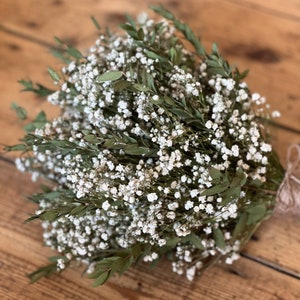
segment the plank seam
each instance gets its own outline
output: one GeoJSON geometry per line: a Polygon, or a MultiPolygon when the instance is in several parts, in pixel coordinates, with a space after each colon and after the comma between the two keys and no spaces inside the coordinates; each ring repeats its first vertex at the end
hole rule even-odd
{"type": "Polygon", "coordinates": [[[270,15],[291,21],[298,22],[300,23],[300,18],[299,16],[284,12],[279,11],[275,9],[269,8],[264,6],[251,3],[249,1],[229,0],[222,0],[224,1],[241,6],[247,8],[251,9],[256,10],[259,12],[265,13],[270,15]]]}
{"type": "Polygon", "coordinates": [[[12,29],[2,24],[0,24],[0,31],[4,32],[8,34],[13,35],[17,37],[33,43],[43,46],[47,48],[53,49],[57,49],[54,44],[47,42],[39,38],[33,36],[29,34],[23,33],[12,29]]]}
{"type": "Polygon", "coordinates": [[[276,264],[266,260],[249,254],[244,252],[240,253],[240,256],[250,260],[251,261],[253,261],[262,265],[278,272],[299,280],[300,280],[300,274],[287,269],[280,266],[276,264]]]}

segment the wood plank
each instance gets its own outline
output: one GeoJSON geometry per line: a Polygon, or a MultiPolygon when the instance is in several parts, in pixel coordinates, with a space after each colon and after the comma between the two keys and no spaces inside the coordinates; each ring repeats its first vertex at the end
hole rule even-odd
{"type": "MultiPolygon", "coordinates": [[[[37,190],[37,184],[31,184],[29,176],[16,171],[12,164],[0,160],[0,190],[8,191],[3,194],[0,204],[1,217],[0,222],[0,259],[1,263],[0,296],[4,299],[57,299],[57,295],[69,295],[74,299],[99,299],[100,292],[102,299],[182,299],[186,296],[190,299],[232,299],[277,299],[297,299],[300,295],[300,281],[247,259],[242,258],[232,266],[223,266],[215,267],[205,272],[203,276],[192,283],[172,273],[168,262],[164,261],[154,270],[150,270],[146,265],[141,265],[136,269],[129,270],[124,277],[116,278],[98,290],[92,289],[90,280],[81,278],[79,270],[71,270],[58,277],[29,286],[27,279],[23,275],[46,263],[46,257],[55,255],[55,251],[42,247],[41,229],[38,222],[25,225],[21,223],[34,209],[34,205],[23,199],[21,194],[28,194],[37,190]],[[10,288],[15,282],[19,282],[14,289],[10,288]],[[179,291],[173,296],[174,290],[179,291]]],[[[263,225],[257,236],[260,242],[251,241],[245,252],[260,257],[266,257],[274,264],[280,266],[290,266],[292,261],[298,270],[299,241],[296,236],[300,228],[291,223],[296,231],[292,231],[286,225],[285,220],[279,219],[277,222],[263,225]]]]}
{"type": "Polygon", "coordinates": [[[300,253],[299,249],[300,241],[299,235],[300,229],[300,221],[298,216],[278,215],[280,216],[274,216],[269,220],[263,223],[246,246],[243,252],[247,257],[251,257],[268,265],[270,265],[290,274],[300,279],[300,253]]]}
{"type": "Polygon", "coordinates": [[[267,14],[268,14],[280,17],[280,18],[284,18],[298,22],[300,21],[300,8],[299,1],[297,0],[290,0],[288,1],[288,5],[282,4],[284,3],[280,0],[264,1],[256,0],[246,0],[242,1],[234,0],[224,0],[226,1],[241,5],[241,6],[248,7],[252,9],[261,11],[267,14]]]}
{"type": "MultiPolygon", "coordinates": [[[[0,161],[0,186],[1,196],[0,207],[1,211],[0,226],[0,299],[57,299],[63,297],[75,299],[238,299],[300,299],[299,280],[283,274],[262,265],[266,264],[292,274],[296,277],[300,275],[299,222],[297,218],[272,218],[263,224],[244,250],[244,254],[260,262],[256,263],[248,259],[243,258],[231,267],[215,267],[191,284],[171,272],[168,263],[164,262],[153,271],[142,265],[128,273],[120,279],[115,278],[107,285],[96,290],[92,289],[90,281],[81,278],[79,271],[71,270],[59,277],[30,286],[23,275],[46,262],[46,257],[55,254],[49,249],[41,246],[41,229],[38,223],[25,225],[23,221],[34,209],[34,205],[22,199],[21,194],[35,192],[38,186],[31,183],[28,176],[17,172],[11,164],[0,161]]],[[[250,67],[251,71],[248,81],[252,90],[265,95],[273,108],[281,110],[283,114],[280,123],[299,129],[300,122],[300,97],[298,68],[300,47],[299,22],[295,21],[299,16],[299,3],[295,0],[286,0],[283,8],[280,0],[275,0],[267,3],[255,0],[249,0],[241,2],[228,0],[206,1],[161,1],[202,35],[206,46],[217,40],[223,54],[242,69],[250,67]],[[270,10],[283,11],[284,15],[270,13],[270,10]]],[[[19,2],[15,0],[2,0],[0,4],[0,20],[5,26],[0,35],[0,95],[1,99],[0,122],[0,143],[15,143],[22,134],[20,126],[9,108],[11,99],[31,109],[31,119],[45,104],[28,94],[20,94],[17,79],[30,77],[34,80],[50,83],[46,70],[48,65],[60,67],[58,63],[47,53],[46,44],[52,43],[52,37],[56,35],[72,42],[83,50],[94,40],[94,30],[89,18],[91,14],[99,17],[101,24],[117,25],[123,18],[124,11],[135,13],[145,9],[151,1],[109,1],[75,1],[46,0],[42,2],[35,0],[19,2]]],[[[299,135],[280,129],[275,129],[273,142],[284,164],[287,145],[299,142],[299,135]]],[[[46,104],[46,109],[52,112],[46,104]]]]}
{"type": "Polygon", "coordinates": [[[57,110],[52,105],[30,93],[21,93],[22,86],[17,82],[22,79],[40,82],[49,87],[54,89],[52,81],[47,72],[47,67],[50,65],[55,68],[59,68],[61,64],[58,60],[54,58],[49,54],[49,50],[39,45],[0,31],[0,54],[2,58],[0,62],[0,96],[1,100],[0,121],[0,128],[2,128],[0,135],[0,144],[15,144],[24,134],[22,129],[22,125],[18,120],[14,111],[10,108],[12,103],[15,102],[27,109],[28,113],[29,119],[33,119],[42,109],[46,110],[49,117],[53,116],[57,110]]]}
{"type": "MultiPolygon", "coordinates": [[[[217,42],[223,55],[233,64],[237,65],[241,70],[250,69],[249,75],[247,79],[250,89],[254,92],[258,92],[266,97],[272,109],[277,109],[281,111],[283,116],[277,122],[299,129],[300,125],[300,112],[299,105],[300,101],[299,79],[298,66],[300,62],[299,52],[300,46],[300,23],[273,15],[267,14],[258,9],[251,9],[238,4],[226,1],[210,2],[212,1],[196,3],[186,14],[185,18],[196,32],[203,36],[203,40],[207,46],[213,42],[217,42]]],[[[288,0],[285,4],[288,8],[290,4],[288,0]]]]}
{"type": "MultiPolygon", "coordinates": [[[[300,23],[293,19],[266,12],[263,7],[271,7],[273,4],[258,5],[258,1],[247,1],[242,4],[236,1],[203,1],[189,0],[185,2],[166,0],[161,2],[168,8],[174,11],[182,20],[187,22],[198,33],[203,36],[204,43],[208,48],[212,42],[217,42],[223,54],[234,64],[238,65],[242,69],[251,69],[248,80],[251,90],[266,96],[272,108],[280,110],[284,116],[279,120],[283,124],[298,129],[300,124],[300,113],[299,106],[300,92],[298,87],[299,77],[298,73],[300,41],[300,23]]],[[[116,27],[118,23],[124,20],[124,11],[134,14],[147,9],[151,1],[138,2],[137,0],[131,1],[114,2],[106,0],[98,2],[86,1],[84,6],[80,1],[41,1],[34,0],[19,2],[15,0],[3,0],[1,4],[0,17],[4,26],[18,32],[24,32],[41,40],[51,43],[52,37],[56,35],[73,43],[83,49],[93,41],[95,31],[89,18],[92,14],[99,18],[101,24],[116,27]]],[[[295,0],[287,0],[284,4],[286,15],[292,11],[295,16],[299,18],[299,6],[295,0]]],[[[279,11],[280,5],[277,0],[274,5],[276,11],[279,11]]]]}

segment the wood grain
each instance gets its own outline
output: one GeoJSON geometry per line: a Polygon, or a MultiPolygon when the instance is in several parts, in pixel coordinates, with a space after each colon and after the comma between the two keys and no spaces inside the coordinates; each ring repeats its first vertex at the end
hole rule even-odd
{"type": "MultiPolygon", "coordinates": [[[[217,299],[282,299],[287,300],[300,299],[300,242],[299,237],[300,225],[299,218],[285,217],[273,217],[262,225],[243,251],[241,259],[231,266],[216,266],[191,283],[171,272],[169,262],[163,261],[154,271],[141,264],[120,278],[116,277],[99,289],[93,289],[89,280],[81,277],[81,270],[70,270],[60,276],[29,285],[25,275],[41,265],[47,263],[46,257],[56,255],[53,251],[42,246],[42,231],[38,222],[24,225],[23,221],[34,211],[35,206],[24,199],[24,195],[37,191],[39,184],[33,184],[28,175],[17,172],[11,161],[13,155],[0,154],[0,299],[10,300],[53,299],[144,299],[202,299],[206,300],[217,299]]],[[[272,128],[273,144],[284,166],[287,147],[293,143],[299,143],[300,115],[299,65],[300,35],[300,3],[296,0],[279,1],[238,0],[189,0],[185,1],[163,0],[163,4],[194,29],[202,38],[207,50],[213,42],[217,42],[223,54],[241,69],[251,69],[248,81],[251,90],[265,95],[272,108],[282,111],[283,117],[277,121],[292,130],[272,128]]],[[[43,108],[52,117],[58,112],[50,105],[27,93],[20,94],[19,79],[30,79],[52,86],[47,71],[48,65],[59,69],[60,63],[48,54],[53,44],[53,35],[71,42],[84,52],[97,36],[89,16],[94,15],[104,27],[108,25],[117,29],[117,25],[124,20],[124,12],[135,14],[148,8],[155,1],[121,0],[98,0],[73,1],[53,0],[37,1],[0,0],[0,96],[1,100],[0,121],[0,144],[14,144],[22,135],[21,125],[10,108],[10,102],[15,101],[27,108],[31,119],[43,108]]]]}
{"type": "MultiPolygon", "coordinates": [[[[90,280],[82,278],[79,270],[70,270],[60,276],[42,280],[34,285],[29,285],[28,280],[24,275],[32,271],[42,264],[47,263],[46,257],[55,255],[52,250],[41,246],[41,229],[38,221],[24,226],[23,221],[34,208],[33,204],[24,200],[21,194],[28,194],[37,190],[37,185],[30,182],[30,178],[24,174],[16,172],[12,164],[0,160],[0,169],[7,172],[0,172],[0,190],[7,189],[11,182],[16,183],[13,188],[3,195],[0,205],[0,211],[6,211],[5,216],[1,216],[0,225],[0,260],[1,264],[0,291],[1,299],[19,300],[24,299],[63,299],[61,295],[68,299],[105,299],[109,300],[128,299],[175,299],[204,299],[281,299],[297,299],[300,295],[300,281],[289,276],[246,258],[242,258],[232,266],[217,266],[204,273],[202,277],[197,278],[195,282],[191,283],[171,272],[169,261],[161,262],[156,269],[152,270],[147,265],[140,265],[136,268],[132,269],[120,278],[116,277],[99,289],[92,289],[90,280]]],[[[269,252],[268,259],[275,261],[274,255],[282,252],[282,256],[291,252],[296,252],[299,246],[298,242],[293,242],[289,241],[290,252],[286,253],[285,249],[277,249],[273,246],[269,252]]],[[[273,233],[277,231],[278,237],[286,243],[284,230],[278,230],[283,225],[274,223],[271,229],[273,233]]],[[[263,243],[254,247],[267,249],[268,238],[263,243]]]]}

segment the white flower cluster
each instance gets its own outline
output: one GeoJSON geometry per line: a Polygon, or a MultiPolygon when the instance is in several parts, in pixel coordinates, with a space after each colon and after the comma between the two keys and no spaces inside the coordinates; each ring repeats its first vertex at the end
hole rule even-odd
{"type": "MultiPolygon", "coordinates": [[[[96,256],[110,249],[127,248],[139,243],[150,245],[152,250],[143,258],[146,262],[158,260],[164,253],[173,253],[173,271],[179,274],[185,273],[190,281],[207,260],[222,255],[228,264],[238,258],[241,242],[232,233],[240,213],[251,201],[242,185],[230,195],[225,191],[233,191],[235,174],[240,174],[243,180],[265,182],[271,145],[265,142],[259,125],[251,108],[255,102],[264,100],[258,94],[250,95],[245,83],[218,75],[210,75],[206,61],[199,62],[181,45],[177,46],[181,55],[181,61],[162,71],[160,55],[154,56],[152,49],[159,44],[161,54],[167,57],[174,29],[165,21],[160,30],[160,35],[153,36],[158,24],[148,18],[143,25],[143,43],[150,45],[147,50],[135,41],[132,36],[100,36],[85,59],[71,63],[63,69],[64,81],[60,83],[60,90],[49,96],[48,100],[62,109],[62,115],[34,133],[43,141],[33,148],[33,157],[18,159],[17,164],[20,171],[29,170],[36,176],[42,174],[58,184],[57,190],[67,190],[73,193],[73,203],[94,203],[94,208],[78,215],[69,213],[58,217],[55,221],[43,221],[45,243],[70,259],[75,258],[92,265],[96,256]],[[42,147],[50,140],[61,141],[70,147],[66,149],[59,145],[55,149],[42,147]],[[101,80],[101,75],[107,72],[122,72],[118,80],[101,80]],[[226,179],[228,183],[224,189],[213,191],[215,187],[226,185],[226,179]]],[[[58,205],[64,205],[64,199],[59,196],[55,199],[41,199],[38,214],[58,205]]],[[[65,267],[64,259],[58,261],[58,270],[65,267]]]]}

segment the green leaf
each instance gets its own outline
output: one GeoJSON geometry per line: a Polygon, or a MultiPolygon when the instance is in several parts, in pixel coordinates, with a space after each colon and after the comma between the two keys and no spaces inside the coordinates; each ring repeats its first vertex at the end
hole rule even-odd
{"type": "Polygon", "coordinates": [[[205,57],[206,53],[204,47],[200,42],[198,38],[194,35],[193,31],[185,24],[176,19],[174,15],[169,11],[162,6],[163,5],[160,5],[156,6],[152,6],[151,8],[157,13],[161,15],[165,18],[172,21],[177,30],[178,30],[183,33],[183,34],[187,40],[188,41],[193,45],[198,55],[205,57]]]}
{"type": "Polygon", "coordinates": [[[224,206],[231,202],[232,200],[236,199],[240,196],[241,190],[241,188],[239,187],[232,187],[234,188],[229,188],[224,192],[222,193],[222,197],[223,199],[221,203],[222,206],[224,206]]]}
{"type": "Polygon", "coordinates": [[[248,216],[247,213],[242,213],[239,219],[233,232],[232,239],[232,240],[236,240],[239,236],[240,234],[244,232],[246,225],[248,216]]]}
{"type": "Polygon", "coordinates": [[[168,59],[154,52],[149,50],[146,50],[144,51],[146,55],[150,58],[154,60],[159,60],[161,62],[168,62],[168,59]]]}
{"type": "Polygon", "coordinates": [[[227,181],[225,181],[221,183],[205,190],[200,194],[203,196],[208,196],[218,194],[224,192],[226,189],[227,191],[228,185],[229,187],[229,182],[227,181]]]}
{"type": "Polygon", "coordinates": [[[193,117],[190,113],[187,112],[182,109],[176,108],[170,108],[169,111],[176,115],[183,120],[189,119],[193,117]]]}
{"type": "Polygon", "coordinates": [[[11,107],[16,113],[19,119],[23,121],[23,120],[27,119],[27,114],[26,110],[22,107],[15,103],[13,103],[12,102],[11,107]]]}
{"type": "Polygon", "coordinates": [[[78,215],[82,213],[84,210],[85,212],[86,206],[84,205],[80,205],[78,206],[77,206],[70,211],[69,214],[72,215],[78,215]]]}
{"type": "Polygon", "coordinates": [[[48,72],[51,77],[53,80],[58,82],[60,81],[60,77],[56,71],[50,67],[48,67],[48,72]]]}
{"type": "Polygon", "coordinates": [[[267,212],[266,206],[262,204],[258,204],[258,205],[251,207],[246,210],[248,214],[247,225],[251,225],[256,223],[262,220],[266,214],[267,212]]]}
{"type": "Polygon", "coordinates": [[[235,176],[231,182],[230,185],[230,187],[240,187],[244,186],[245,182],[246,184],[247,178],[247,177],[244,171],[240,168],[238,168],[237,172],[236,170],[235,176]]]}
{"type": "Polygon", "coordinates": [[[102,273],[96,278],[96,279],[93,284],[94,288],[95,287],[102,285],[108,280],[110,273],[110,271],[106,271],[102,273]]]}
{"type": "Polygon", "coordinates": [[[215,168],[211,167],[209,170],[209,174],[212,179],[214,180],[221,179],[223,175],[221,171],[215,168]]]}
{"type": "Polygon", "coordinates": [[[101,30],[101,27],[98,22],[93,15],[92,17],[91,15],[91,19],[94,25],[97,30],[101,30]]]}
{"type": "Polygon", "coordinates": [[[138,145],[132,144],[134,145],[129,145],[124,148],[125,153],[131,155],[143,155],[148,153],[150,149],[145,147],[139,147],[138,145]]]}
{"type": "Polygon", "coordinates": [[[54,40],[59,46],[63,46],[65,44],[61,39],[56,36],[55,35],[54,40]]]}
{"type": "Polygon", "coordinates": [[[49,210],[42,213],[39,218],[42,220],[52,222],[56,220],[59,216],[59,215],[56,209],[51,209],[53,210],[49,210]]]}
{"type": "Polygon", "coordinates": [[[93,134],[89,134],[84,136],[84,140],[88,142],[88,143],[95,144],[100,144],[101,142],[101,141],[98,137],[93,134]]]}
{"type": "Polygon", "coordinates": [[[133,87],[135,89],[138,91],[143,92],[147,92],[152,90],[147,87],[147,86],[140,84],[134,84],[133,87]]]}
{"type": "Polygon", "coordinates": [[[136,28],[131,24],[125,23],[127,24],[121,24],[120,27],[126,31],[128,35],[132,37],[135,40],[139,40],[139,38],[136,28]]]}
{"type": "Polygon", "coordinates": [[[115,90],[116,91],[121,91],[133,85],[132,84],[132,83],[126,80],[117,80],[119,81],[115,81],[113,85],[113,87],[115,90]]]}
{"type": "Polygon", "coordinates": [[[225,239],[222,231],[218,228],[214,228],[213,231],[213,237],[216,244],[220,249],[224,249],[226,246],[225,239]]]}
{"type": "Polygon", "coordinates": [[[32,132],[36,130],[37,129],[44,127],[47,122],[48,122],[46,116],[45,112],[43,111],[41,111],[36,117],[33,122],[25,125],[24,128],[26,132],[32,132]]]}
{"type": "Polygon", "coordinates": [[[138,32],[137,30],[137,36],[138,40],[139,40],[143,41],[145,34],[142,28],[139,28],[138,32]]]}
{"type": "Polygon", "coordinates": [[[123,72],[119,71],[109,71],[99,76],[98,79],[100,82],[111,81],[115,81],[121,78],[123,74],[123,72]]]}
{"type": "Polygon", "coordinates": [[[32,92],[41,97],[44,97],[49,95],[55,92],[53,91],[55,90],[51,90],[44,86],[38,83],[37,83],[34,85],[32,81],[22,80],[17,81],[22,85],[23,85],[24,89],[21,90],[23,91],[27,91],[32,92]]]}
{"type": "Polygon", "coordinates": [[[67,53],[71,56],[77,59],[79,59],[83,58],[83,56],[79,50],[71,46],[68,46],[67,49],[67,53]]]}
{"type": "Polygon", "coordinates": [[[26,151],[27,147],[25,144],[19,144],[11,146],[6,146],[5,149],[5,151],[26,151]]]}
{"type": "Polygon", "coordinates": [[[203,245],[199,236],[193,233],[190,234],[185,237],[181,239],[181,242],[185,243],[186,242],[190,242],[192,244],[197,248],[203,250],[205,249],[203,245]]]}
{"type": "Polygon", "coordinates": [[[167,246],[173,247],[172,248],[176,246],[179,241],[180,243],[181,238],[179,237],[175,237],[168,239],[166,243],[166,247],[167,246]]]}
{"type": "Polygon", "coordinates": [[[38,281],[40,279],[44,277],[48,277],[53,274],[55,273],[59,273],[57,271],[57,266],[56,262],[51,264],[50,264],[46,266],[42,267],[31,273],[27,275],[30,279],[30,283],[34,283],[38,281]]]}
{"type": "Polygon", "coordinates": [[[177,49],[173,47],[169,50],[169,53],[171,62],[175,65],[179,65],[181,61],[181,52],[177,51],[177,49]]]}

